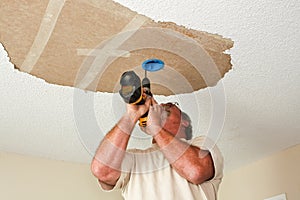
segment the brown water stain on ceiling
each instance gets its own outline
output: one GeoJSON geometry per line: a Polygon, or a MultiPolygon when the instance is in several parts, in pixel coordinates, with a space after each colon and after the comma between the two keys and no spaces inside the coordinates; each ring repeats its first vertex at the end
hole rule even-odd
{"type": "Polygon", "coordinates": [[[91,91],[114,92],[118,89],[120,76],[124,71],[134,70],[142,77],[144,73],[141,67],[142,61],[153,58],[161,59],[166,63],[162,71],[147,73],[153,84],[152,91],[155,94],[171,95],[172,94],[189,93],[209,86],[213,86],[232,68],[230,55],[223,52],[233,47],[233,42],[221,36],[200,31],[185,28],[170,22],[155,22],[149,18],[128,9],[112,1],[106,0],[75,0],[71,1],[55,0],[43,1],[37,0],[23,1],[1,0],[0,5],[0,42],[4,45],[17,69],[43,79],[50,83],[80,88],[91,91]]]}

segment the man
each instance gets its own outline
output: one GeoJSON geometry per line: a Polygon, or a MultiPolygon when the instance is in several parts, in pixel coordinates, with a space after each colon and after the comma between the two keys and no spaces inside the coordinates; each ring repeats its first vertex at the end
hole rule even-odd
{"type": "Polygon", "coordinates": [[[210,147],[206,147],[209,140],[204,137],[200,137],[190,140],[191,136],[191,122],[188,116],[179,109],[175,104],[169,103],[159,105],[152,97],[148,97],[144,105],[135,105],[127,104],[127,108],[126,112],[115,126],[106,135],[99,146],[91,165],[92,172],[98,179],[102,189],[108,191],[120,188],[125,199],[136,200],[213,200],[217,199],[217,190],[222,178],[223,162],[222,156],[216,146],[210,147]],[[139,118],[148,111],[147,126],[140,129],[153,137],[153,146],[145,150],[131,150],[126,152],[127,145],[135,125],[139,118]]]}

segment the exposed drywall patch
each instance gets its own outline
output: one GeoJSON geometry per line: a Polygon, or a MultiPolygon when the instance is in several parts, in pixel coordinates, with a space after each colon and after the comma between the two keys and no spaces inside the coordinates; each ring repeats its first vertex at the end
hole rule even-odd
{"type": "Polygon", "coordinates": [[[45,47],[46,46],[55,26],[59,15],[63,6],[64,6],[65,2],[65,0],[50,0],[49,2],[38,31],[36,36],[29,51],[26,56],[24,61],[20,67],[21,70],[29,73],[33,70],[32,69],[40,57],[45,47]]]}
{"type": "Polygon", "coordinates": [[[0,3],[0,15],[1,19],[0,26],[0,40],[4,45],[9,53],[12,61],[18,69],[45,80],[50,83],[68,86],[73,86],[87,90],[93,91],[114,92],[120,76],[126,70],[139,68],[143,60],[155,57],[164,60],[166,68],[155,82],[154,93],[166,95],[192,92],[208,86],[213,86],[232,68],[230,55],[223,52],[233,47],[233,41],[220,36],[190,29],[168,22],[155,22],[149,18],[128,9],[115,2],[106,0],[94,1],[84,1],[80,0],[70,1],[59,1],[55,0],[43,1],[20,2],[5,0],[0,3]],[[183,80],[178,83],[178,79],[183,80]]]}

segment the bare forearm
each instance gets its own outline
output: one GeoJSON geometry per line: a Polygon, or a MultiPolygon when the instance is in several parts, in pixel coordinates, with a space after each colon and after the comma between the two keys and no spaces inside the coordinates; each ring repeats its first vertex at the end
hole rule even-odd
{"type": "Polygon", "coordinates": [[[180,175],[192,183],[199,184],[211,177],[211,172],[213,168],[213,164],[208,162],[211,160],[209,153],[204,151],[185,142],[175,137],[171,134],[163,129],[154,137],[154,138],[164,155],[171,165],[177,172],[180,175]],[[201,156],[199,155],[205,152],[207,156],[201,156]]]}
{"type": "Polygon", "coordinates": [[[130,136],[131,132],[135,125],[136,119],[132,118],[129,114],[125,114],[108,134],[104,138],[98,148],[94,157],[92,164],[92,172],[99,180],[113,185],[116,182],[120,175],[121,167],[123,159],[124,159],[125,153],[130,136]]]}
{"type": "Polygon", "coordinates": [[[130,135],[127,134],[120,130],[120,128],[116,125],[105,137],[102,141],[98,148],[94,157],[94,161],[97,161],[99,165],[103,165],[115,170],[120,170],[120,168],[124,155],[130,135]]]}
{"type": "Polygon", "coordinates": [[[170,133],[162,129],[154,138],[157,143],[167,159],[168,159],[169,163],[173,165],[173,167],[183,168],[181,167],[187,165],[186,161],[187,162],[191,162],[197,158],[198,156],[198,149],[194,148],[193,148],[187,143],[177,138],[170,133]],[[178,162],[181,161],[183,162],[178,162]]]}

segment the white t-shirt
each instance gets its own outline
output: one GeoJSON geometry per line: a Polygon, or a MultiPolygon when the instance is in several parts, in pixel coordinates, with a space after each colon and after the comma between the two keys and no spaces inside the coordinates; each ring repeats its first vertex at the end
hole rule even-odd
{"type": "Polygon", "coordinates": [[[151,148],[144,150],[134,149],[127,152],[122,165],[122,173],[114,188],[111,190],[120,189],[125,200],[216,200],[218,188],[223,176],[223,158],[217,146],[205,137],[197,137],[189,142],[191,145],[196,146],[204,150],[210,151],[214,163],[215,173],[214,178],[199,185],[192,184],[178,174],[170,165],[157,145],[153,145],[151,148]]]}

